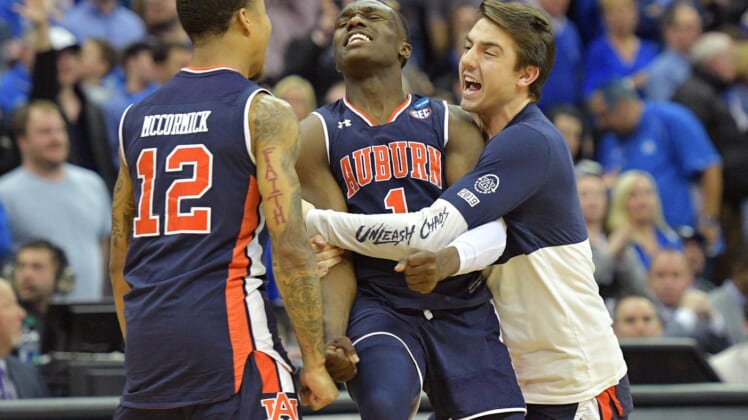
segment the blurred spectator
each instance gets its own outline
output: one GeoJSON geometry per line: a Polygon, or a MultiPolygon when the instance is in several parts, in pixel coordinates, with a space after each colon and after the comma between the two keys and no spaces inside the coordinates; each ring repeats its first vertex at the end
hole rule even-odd
{"type": "Polygon", "coordinates": [[[664,43],[664,49],[647,68],[648,78],[644,86],[644,94],[647,99],[656,100],[667,100],[671,99],[677,87],[689,77],[691,72],[691,66],[688,58],[690,50],[702,32],[701,16],[691,1],[685,0],[679,0],[672,3],[666,10],[662,16],[661,24],[664,43]]]}
{"type": "Polygon", "coordinates": [[[688,109],[674,103],[641,101],[631,84],[619,79],[610,82],[594,94],[588,103],[590,112],[594,117],[599,128],[606,132],[598,146],[597,155],[606,172],[615,174],[625,170],[636,169],[648,172],[655,179],[665,219],[670,226],[691,226],[698,229],[706,238],[709,246],[718,243],[721,237],[718,225],[699,223],[697,228],[697,222],[715,220],[719,213],[722,193],[721,159],[700,123],[688,109]],[[700,202],[696,202],[692,196],[692,188],[698,193],[700,202]]]}
{"type": "Polygon", "coordinates": [[[110,141],[109,148],[111,152],[110,157],[117,167],[119,163],[119,136],[118,129],[121,117],[128,106],[140,101],[158,89],[156,68],[154,58],[154,48],[150,43],[139,41],[126,47],[122,53],[121,63],[124,79],[117,84],[116,90],[112,96],[102,107],[106,123],[107,137],[110,141]]]}
{"type": "Polygon", "coordinates": [[[624,295],[636,293],[641,294],[646,293],[646,272],[630,242],[631,231],[627,229],[619,229],[609,236],[605,228],[605,223],[608,207],[607,191],[600,171],[596,173],[589,171],[577,171],[577,187],[583,214],[588,234],[595,269],[594,276],[599,288],[600,294],[604,299],[610,311],[614,305],[617,299],[624,295]]]}
{"type": "Polygon", "coordinates": [[[107,269],[108,239],[111,223],[111,200],[105,185],[99,176],[86,169],[66,163],[69,147],[69,141],[63,118],[57,106],[52,101],[34,100],[15,111],[13,122],[13,134],[21,149],[22,166],[0,177],[0,200],[7,212],[13,242],[16,247],[32,239],[43,238],[61,246],[68,258],[76,278],[75,287],[67,297],[72,300],[97,300],[102,297],[107,269]]]}
{"type": "MultiPolygon", "coordinates": [[[[314,27],[316,21],[322,10],[319,2],[306,0],[275,0],[266,2],[267,13],[270,18],[274,28],[269,41],[264,69],[264,78],[272,85],[284,75],[284,60],[291,40],[308,36],[314,27]]],[[[294,53],[306,53],[302,50],[295,50],[294,53]]]]}
{"type": "Polygon", "coordinates": [[[339,5],[333,0],[320,0],[320,14],[314,27],[310,32],[302,34],[290,40],[284,56],[285,75],[297,75],[309,81],[314,88],[317,102],[323,101],[325,93],[333,84],[342,80],[342,76],[337,71],[331,43],[337,17],[340,10],[339,5]]]}
{"type": "Polygon", "coordinates": [[[723,319],[710,303],[706,293],[693,288],[693,277],[691,273],[685,256],[682,251],[671,249],[663,249],[654,256],[648,273],[648,285],[654,294],[659,313],[664,325],[664,335],[674,337],[689,337],[695,339],[702,350],[709,353],[719,352],[728,346],[728,342],[723,319]]]}
{"type": "Polygon", "coordinates": [[[189,45],[189,39],[186,33],[183,29],[179,21],[176,8],[176,1],[172,0],[134,0],[132,3],[132,9],[142,18],[149,36],[161,42],[185,45],[189,45]]]}
{"type": "MultiPolygon", "coordinates": [[[[724,382],[732,384],[748,384],[748,341],[744,341],[736,343],[719,353],[710,358],[709,362],[722,380],[724,382]]],[[[748,330],[748,304],[743,308],[743,326],[744,330],[748,330]]]]}
{"type": "Polygon", "coordinates": [[[156,46],[153,52],[153,58],[156,69],[156,77],[158,84],[164,84],[180,71],[183,68],[189,65],[192,55],[192,47],[186,44],[167,42],[159,42],[156,46]]]}
{"type": "Polygon", "coordinates": [[[28,2],[21,12],[26,19],[33,24],[37,35],[35,48],[36,52],[32,74],[32,89],[29,99],[43,99],[50,100],[58,104],[64,116],[70,142],[70,152],[68,157],[72,163],[94,170],[103,178],[110,190],[113,189],[116,174],[103,111],[85,95],[81,86],[81,73],[80,46],[72,35],[66,31],[67,37],[51,32],[48,13],[40,4],[28,2]]]}
{"type": "Polygon", "coordinates": [[[454,4],[448,14],[449,48],[443,55],[440,61],[433,66],[435,68],[429,71],[434,82],[435,87],[446,96],[449,103],[459,103],[461,96],[461,88],[459,80],[459,72],[458,65],[464,49],[466,35],[472,27],[477,19],[478,11],[475,1],[463,0],[454,4]]]}
{"type": "Polygon", "coordinates": [[[664,249],[676,249],[682,252],[682,244],[676,233],[670,228],[663,218],[660,198],[654,180],[647,172],[636,170],[630,170],[623,173],[617,180],[612,191],[611,205],[607,221],[608,232],[611,237],[630,238],[630,242],[635,250],[643,267],[648,270],[652,259],[658,252],[664,249]]]}
{"type": "Polygon", "coordinates": [[[62,249],[45,240],[33,240],[21,245],[16,254],[14,262],[9,265],[8,275],[22,307],[26,312],[26,316],[23,321],[23,337],[17,349],[18,358],[27,363],[40,364],[42,337],[45,337],[46,327],[46,317],[49,305],[55,295],[62,296],[70,292],[74,286],[74,277],[72,271],[68,266],[67,259],[62,249]]]}
{"type": "Polygon", "coordinates": [[[273,94],[278,97],[288,102],[291,106],[295,114],[300,121],[306,117],[317,108],[315,93],[311,84],[306,80],[298,76],[292,75],[285,77],[278,82],[273,89],[273,94]]]}
{"type": "Polygon", "coordinates": [[[35,53],[33,47],[33,35],[32,31],[28,31],[17,43],[18,48],[15,59],[8,70],[0,74],[0,104],[0,120],[7,121],[14,110],[25,103],[31,90],[31,70],[35,53]]]}
{"type": "Polygon", "coordinates": [[[571,20],[575,22],[579,30],[584,45],[587,46],[604,35],[605,29],[599,4],[599,0],[575,0],[571,2],[568,14],[571,20]]]}
{"type": "Polygon", "coordinates": [[[341,80],[330,87],[326,92],[323,98],[324,104],[329,104],[341,99],[345,96],[345,83],[341,80]]]}
{"type": "Polygon", "coordinates": [[[119,4],[118,0],[81,0],[64,14],[61,25],[72,32],[80,42],[96,37],[106,39],[119,51],[131,43],[144,39],[146,34],[144,22],[136,13],[124,6],[119,4]]]}
{"type": "MultiPolygon", "coordinates": [[[[741,203],[748,198],[748,137],[740,131],[723,98],[728,88],[735,80],[737,73],[734,41],[727,34],[716,32],[707,32],[700,37],[691,49],[690,58],[693,68],[691,76],[679,86],[672,98],[690,109],[702,123],[714,145],[721,155],[723,169],[722,176],[724,189],[722,196],[722,212],[714,215],[722,218],[713,217],[701,219],[699,229],[707,236],[708,248],[714,243],[706,232],[709,224],[721,225],[728,251],[728,255],[723,258],[717,272],[718,278],[729,276],[730,262],[735,257],[730,254],[744,239],[741,234],[741,203]]],[[[710,257],[720,254],[707,250],[710,257]]]]}
{"type": "Polygon", "coordinates": [[[116,94],[116,77],[114,74],[114,70],[117,64],[117,52],[109,42],[101,38],[90,38],[83,42],[81,48],[80,56],[81,62],[81,78],[83,91],[90,99],[100,106],[102,106],[116,94]]]}
{"type": "Polygon", "coordinates": [[[567,18],[570,0],[538,0],[539,6],[549,14],[554,33],[556,53],[552,69],[543,87],[542,95],[538,104],[544,112],[557,105],[563,104],[582,105],[582,81],[584,62],[584,46],[575,23],[567,18]]]}
{"type": "Polygon", "coordinates": [[[655,305],[651,299],[645,295],[633,295],[622,296],[616,303],[613,313],[613,328],[616,335],[619,339],[624,338],[651,338],[663,336],[663,326],[656,309],[655,305]]]}
{"type": "Polygon", "coordinates": [[[0,279],[0,400],[35,398],[44,398],[48,396],[47,386],[34,366],[22,362],[16,357],[11,354],[21,338],[22,330],[22,320],[25,315],[25,311],[19,305],[10,284],[4,279],[0,279]]]}
{"type": "Polygon", "coordinates": [[[8,223],[7,216],[4,206],[0,202],[0,265],[4,262],[7,257],[11,254],[12,248],[12,243],[11,238],[10,227],[8,223]]]}
{"type": "Polygon", "coordinates": [[[587,49],[584,68],[583,97],[586,98],[610,79],[627,77],[636,89],[642,88],[647,79],[646,68],[658,54],[658,46],[652,42],[641,39],[635,33],[638,17],[638,12],[635,0],[600,0],[606,31],[605,35],[592,42],[587,49]]]}
{"type": "Polygon", "coordinates": [[[734,344],[744,341],[748,338],[748,332],[745,327],[744,310],[748,304],[748,246],[743,245],[737,254],[738,256],[735,260],[730,278],[724,281],[722,285],[709,293],[709,298],[712,304],[722,315],[726,323],[726,329],[731,343],[734,344]]]}
{"type": "Polygon", "coordinates": [[[585,116],[582,111],[573,105],[567,104],[563,104],[552,107],[547,113],[548,118],[561,133],[566,141],[570,151],[572,159],[575,164],[584,158],[590,158],[594,156],[594,146],[585,116]]]}
{"type": "Polygon", "coordinates": [[[690,226],[682,226],[676,229],[676,230],[683,244],[684,251],[690,267],[695,279],[694,284],[697,289],[707,291],[714,289],[715,283],[711,265],[707,265],[706,248],[706,242],[704,236],[690,226]]]}

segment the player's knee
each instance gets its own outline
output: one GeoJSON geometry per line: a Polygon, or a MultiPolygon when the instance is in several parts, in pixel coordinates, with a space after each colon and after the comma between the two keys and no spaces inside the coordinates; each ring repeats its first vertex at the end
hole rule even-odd
{"type": "Polygon", "coordinates": [[[395,393],[388,389],[374,389],[359,398],[358,405],[363,420],[375,420],[379,419],[408,420],[415,409],[420,399],[400,393],[395,393]]]}

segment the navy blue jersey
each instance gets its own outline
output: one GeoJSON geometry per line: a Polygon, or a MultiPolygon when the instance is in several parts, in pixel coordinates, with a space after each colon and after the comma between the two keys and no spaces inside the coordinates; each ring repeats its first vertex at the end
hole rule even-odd
{"type": "Polygon", "coordinates": [[[246,361],[251,352],[261,351],[285,363],[282,351],[268,322],[269,315],[261,291],[265,271],[259,237],[264,225],[247,117],[251,101],[263,89],[231,69],[216,68],[203,70],[183,70],[155,93],[126,111],[121,124],[121,146],[132,181],[136,213],[125,266],[125,279],[133,288],[125,297],[127,382],[122,405],[139,408],[162,408],[210,402],[228,398],[239,390],[246,361]]]}
{"type": "MultiPolygon", "coordinates": [[[[411,95],[392,113],[387,124],[377,125],[363,112],[357,109],[344,98],[317,110],[313,114],[320,118],[324,127],[330,168],[346,199],[349,212],[367,214],[391,212],[402,213],[418,210],[431,204],[446,189],[444,171],[445,146],[448,140],[448,110],[446,102],[411,95]]],[[[402,274],[394,271],[394,262],[356,254],[354,260],[359,292],[381,297],[394,307],[416,309],[447,309],[473,306],[490,299],[489,291],[479,285],[480,277],[478,272],[441,281],[432,293],[425,295],[409,290],[402,274]]],[[[403,238],[380,235],[379,241],[397,241],[403,238]]]]}

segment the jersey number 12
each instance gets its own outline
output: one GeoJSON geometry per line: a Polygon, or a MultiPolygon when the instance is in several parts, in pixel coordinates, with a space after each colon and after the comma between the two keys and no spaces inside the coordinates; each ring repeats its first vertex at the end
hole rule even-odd
{"type": "Polygon", "coordinates": [[[137,176],[141,183],[141,190],[137,207],[137,214],[133,221],[134,237],[157,236],[161,234],[161,219],[153,210],[154,199],[163,199],[165,212],[163,234],[167,235],[188,233],[195,234],[208,234],[211,229],[211,207],[191,207],[186,211],[181,211],[182,200],[201,198],[212,187],[213,155],[204,145],[179,145],[166,158],[165,172],[181,172],[188,166],[192,166],[192,177],[175,180],[167,187],[165,197],[154,197],[154,189],[159,172],[157,170],[157,148],[146,148],[141,151],[136,163],[137,176]]]}

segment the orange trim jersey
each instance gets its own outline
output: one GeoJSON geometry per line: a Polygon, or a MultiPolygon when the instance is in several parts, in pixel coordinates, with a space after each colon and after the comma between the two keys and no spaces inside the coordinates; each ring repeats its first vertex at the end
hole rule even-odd
{"type": "MultiPolygon", "coordinates": [[[[255,351],[259,351],[289,366],[274,330],[274,320],[264,298],[262,277],[265,273],[260,238],[264,225],[247,117],[251,100],[263,89],[230,68],[209,69],[184,69],[158,91],[126,111],[120,125],[120,145],[132,180],[136,213],[125,266],[125,277],[132,289],[125,297],[125,313],[128,329],[126,340],[126,387],[122,400],[123,406],[138,408],[166,408],[213,402],[228,398],[239,390],[248,356],[255,351]]],[[[278,380],[274,364],[268,362],[269,371],[260,375],[271,383],[278,380]]]]}

